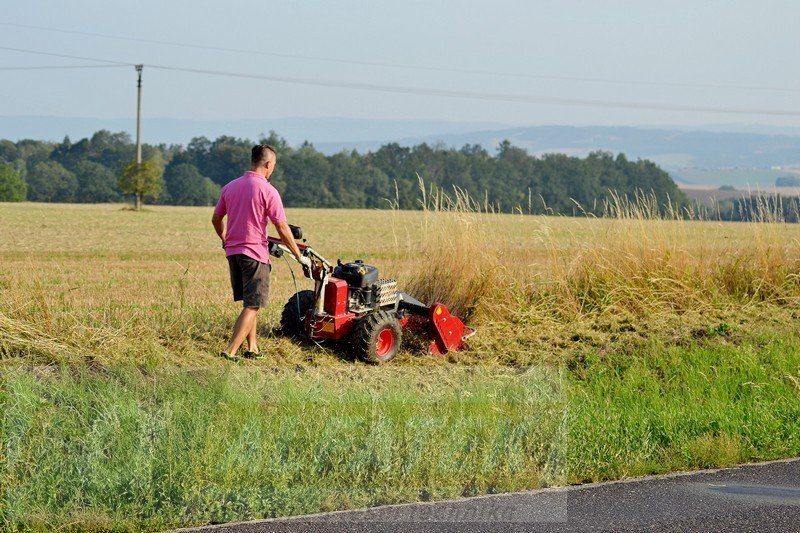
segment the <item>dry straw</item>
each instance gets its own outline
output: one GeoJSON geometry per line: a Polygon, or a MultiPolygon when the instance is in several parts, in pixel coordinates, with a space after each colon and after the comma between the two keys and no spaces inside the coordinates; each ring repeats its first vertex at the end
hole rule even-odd
{"type": "Polygon", "coordinates": [[[422,233],[417,245],[408,247],[409,258],[417,258],[405,287],[423,300],[444,302],[462,316],[488,322],[519,322],[523,316],[529,324],[568,323],[603,314],[629,315],[642,317],[667,314],[678,316],[684,313],[765,303],[796,306],[800,293],[800,247],[781,217],[782,208],[777,202],[754,202],[753,222],[726,223],[698,220],[697,215],[668,203],[660,206],[654,194],[637,193],[633,198],[611,193],[600,218],[571,219],[564,234],[565,220],[541,216],[501,215],[456,187],[450,194],[434,186],[426,186],[420,178],[422,233]],[[534,220],[537,246],[510,250],[500,229],[510,218],[534,220]]]}

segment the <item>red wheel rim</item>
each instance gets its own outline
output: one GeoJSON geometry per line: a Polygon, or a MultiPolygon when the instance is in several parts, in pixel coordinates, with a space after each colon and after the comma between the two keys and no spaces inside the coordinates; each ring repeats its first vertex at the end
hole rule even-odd
{"type": "Polygon", "coordinates": [[[395,343],[394,333],[388,328],[382,330],[378,335],[376,342],[376,352],[378,356],[384,356],[390,353],[395,343]]]}

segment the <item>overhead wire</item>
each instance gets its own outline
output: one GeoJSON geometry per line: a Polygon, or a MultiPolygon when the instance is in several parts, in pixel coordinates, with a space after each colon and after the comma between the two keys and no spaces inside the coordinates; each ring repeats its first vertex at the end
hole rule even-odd
{"type": "Polygon", "coordinates": [[[650,86],[757,91],[790,92],[800,92],[797,88],[727,84],[692,83],[684,82],[638,80],[619,80],[600,78],[535,74],[489,70],[481,70],[442,66],[431,66],[369,61],[331,57],[295,54],[240,48],[224,47],[182,42],[142,38],[65,29],[0,21],[0,25],[11,27],[40,30],[75,35],[144,43],[231,53],[241,53],[265,56],[363,66],[475,75],[486,76],[497,76],[573,82],[650,86]]]}
{"type": "Polygon", "coordinates": [[[134,66],[134,63],[103,59],[72,55],[59,53],[34,50],[21,48],[4,46],[0,46],[0,50],[14,51],[15,52],[64,58],[91,61],[123,66],[134,66]]]}
{"type": "Polygon", "coordinates": [[[443,90],[413,87],[405,87],[364,83],[275,76],[170,66],[147,64],[148,68],[221,76],[251,79],[317,86],[374,91],[390,93],[445,97],[478,100],[565,105],[588,107],[600,107],[697,112],[733,114],[788,116],[800,116],[800,111],[768,109],[748,109],[729,107],[711,107],[633,102],[562,98],[557,97],[535,96],[468,91],[443,90]]]}
{"type": "Polygon", "coordinates": [[[47,66],[28,66],[6,67],[0,67],[0,71],[23,70],[52,70],[75,69],[113,68],[126,67],[130,65],[49,65],[47,66]]]}
{"type": "MultiPolygon", "coordinates": [[[[633,109],[716,113],[721,114],[761,115],[780,116],[800,116],[800,111],[773,109],[749,109],[733,107],[699,106],[590,99],[583,99],[484,92],[448,90],[342,81],[267,75],[166,65],[144,64],[148,68],[180,72],[246,79],[251,79],[312,86],[351,89],[398,94],[405,94],[479,100],[588,107],[622,108],[633,109]]],[[[100,62],[117,66],[135,66],[135,63],[33,50],[13,47],[0,46],[0,50],[7,50],[16,52],[100,62]]]]}

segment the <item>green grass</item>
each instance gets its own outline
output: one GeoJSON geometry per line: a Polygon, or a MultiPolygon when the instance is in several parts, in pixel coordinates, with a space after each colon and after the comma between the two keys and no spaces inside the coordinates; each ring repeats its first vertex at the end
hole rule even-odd
{"type": "Polygon", "coordinates": [[[293,372],[275,374],[238,368],[204,369],[191,372],[161,369],[149,374],[128,366],[97,372],[85,367],[38,370],[16,369],[4,375],[5,489],[5,522],[12,526],[45,530],[71,523],[77,529],[96,527],[135,530],[286,515],[397,502],[458,497],[564,481],[554,458],[560,457],[559,425],[565,406],[558,374],[534,369],[522,373],[474,371],[438,372],[422,375],[388,370],[376,379],[368,373],[297,375],[293,372]]]}
{"type": "Polygon", "coordinates": [[[567,461],[572,482],[595,481],[697,468],[728,466],[743,462],[790,457],[800,455],[800,344],[795,337],[748,342],[740,346],[705,342],[688,348],[655,346],[633,357],[616,354],[605,359],[589,357],[574,365],[571,374],[569,455],[567,461]]]}
{"type": "Polygon", "coordinates": [[[93,370],[90,366],[8,370],[3,377],[5,455],[3,520],[8,527],[24,529],[84,529],[146,530],[518,490],[557,484],[602,480],[798,455],[800,444],[800,340],[764,339],[739,345],[715,345],[703,340],[690,347],[655,346],[631,354],[590,355],[557,372],[544,367],[515,371],[480,368],[429,369],[385,368],[378,375],[366,368],[345,373],[330,370],[264,372],[259,369],[234,367],[185,370],[163,367],[148,371],[132,366],[93,370]]]}

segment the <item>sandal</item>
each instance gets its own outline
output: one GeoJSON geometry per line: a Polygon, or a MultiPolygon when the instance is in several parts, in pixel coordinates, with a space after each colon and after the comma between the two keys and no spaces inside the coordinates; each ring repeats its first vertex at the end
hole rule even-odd
{"type": "Polygon", "coordinates": [[[230,361],[235,362],[239,362],[240,358],[236,355],[232,355],[227,353],[228,352],[221,351],[223,352],[220,352],[219,356],[230,361]]]}

